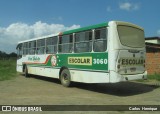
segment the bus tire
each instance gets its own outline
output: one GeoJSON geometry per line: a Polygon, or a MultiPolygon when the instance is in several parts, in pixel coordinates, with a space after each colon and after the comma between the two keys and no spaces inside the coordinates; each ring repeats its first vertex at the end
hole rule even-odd
{"type": "Polygon", "coordinates": [[[71,86],[71,77],[70,73],[68,69],[64,69],[61,73],[60,75],[60,79],[61,83],[64,87],[68,87],[71,86]]]}
{"type": "Polygon", "coordinates": [[[26,65],[24,70],[24,74],[26,78],[29,77],[27,65],[26,65]]]}

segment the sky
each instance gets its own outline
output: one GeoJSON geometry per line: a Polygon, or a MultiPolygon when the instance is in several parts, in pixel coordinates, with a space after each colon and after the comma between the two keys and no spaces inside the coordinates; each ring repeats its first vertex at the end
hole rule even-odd
{"type": "Polygon", "coordinates": [[[0,50],[9,53],[16,52],[16,46],[18,42],[24,40],[33,38],[52,34],[67,30],[78,28],[109,21],[113,20],[124,21],[130,22],[138,25],[144,28],[145,32],[145,37],[149,37],[158,36],[160,37],[160,0],[0,0],[0,50]]]}

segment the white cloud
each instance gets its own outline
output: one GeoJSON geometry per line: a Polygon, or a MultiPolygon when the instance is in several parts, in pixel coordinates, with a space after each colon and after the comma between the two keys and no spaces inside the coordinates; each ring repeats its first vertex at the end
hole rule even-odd
{"type": "Polygon", "coordinates": [[[120,3],[119,6],[120,9],[123,10],[130,11],[134,10],[138,10],[140,8],[139,4],[135,3],[137,4],[126,2],[122,3],[120,3]]]}
{"type": "Polygon", "coordinates": [[[5,28],[0,27],[0,50],[3,51],[10,52],[15,51],[15,48],[18,41],[29,39],[42,36],[48,35],[56,33],[67,30],[78,28],[81,26],[79,25],[73,25],[69,27],[67,27],[62,24],[50,24],[44,23],[40,21],[39,21],[32,25],[29,25],[25,23],[14,23],[5,28]]]}

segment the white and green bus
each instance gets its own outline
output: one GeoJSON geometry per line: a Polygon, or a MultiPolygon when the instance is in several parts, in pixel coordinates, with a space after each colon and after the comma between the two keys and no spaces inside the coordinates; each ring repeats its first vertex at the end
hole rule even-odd
{"type": "Polygon", "coordinates": [[[145,69],[145,57],[146,52],[145,47],[144,32],[143,28],[133,24],[125,22],[115,21],[111,21],[107,23],[107,22],[86,27],[76,29],[62,32],[60,33],[42,37],[27,40],[19,42],[17,46],[17,52],[18,56],[17,63],[17,71],[24,73],[27,78],[31,74],[49,77],[61,79],[60,80],[63,86],[70,86],[71,82],[94,83],[114,83],[124,81],[142,79],[147,79],[147,73],[145,69]]]}

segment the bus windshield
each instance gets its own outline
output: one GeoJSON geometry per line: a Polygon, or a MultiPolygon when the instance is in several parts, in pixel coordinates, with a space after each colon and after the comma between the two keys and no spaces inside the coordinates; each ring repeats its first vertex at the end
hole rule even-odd
{"type": "Polygon", "coordinates": [[[145,46],[144,33],[144,31],[138,28],[133,27],[129,26],[119,25],[118,28],[118,32],[121,44],[125,46],[136,48],[140,48],[145,46]]]}

